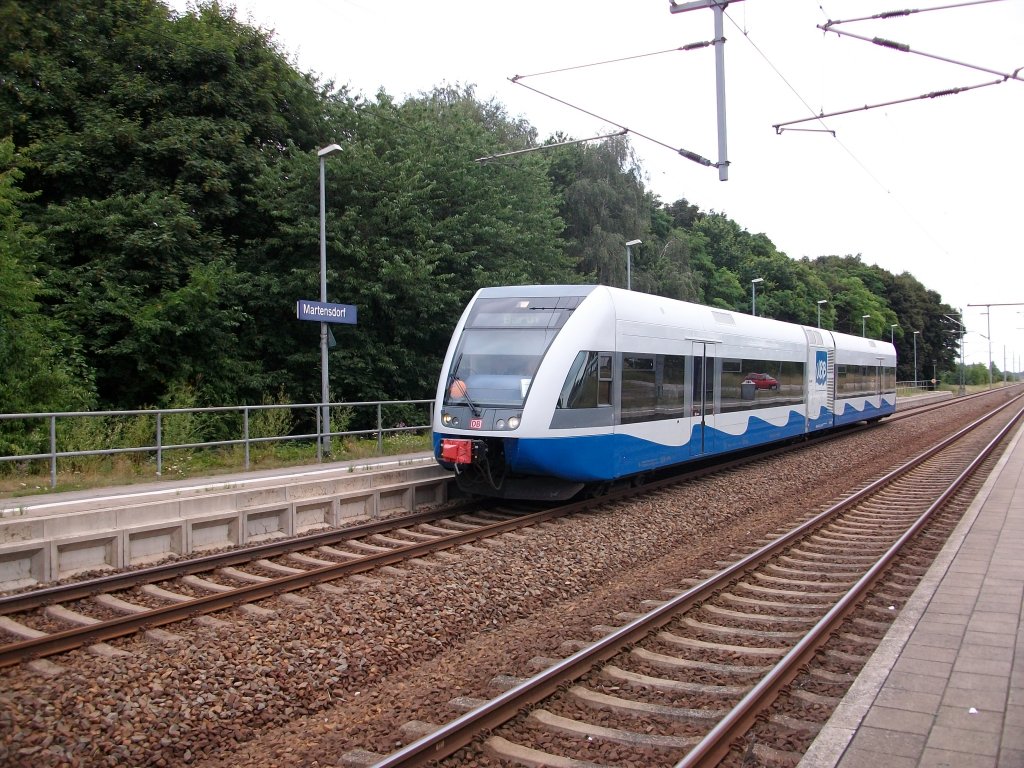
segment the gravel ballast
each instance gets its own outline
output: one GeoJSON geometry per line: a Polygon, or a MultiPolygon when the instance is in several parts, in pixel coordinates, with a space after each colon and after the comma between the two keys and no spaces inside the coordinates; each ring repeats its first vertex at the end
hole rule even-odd
{"type": "Polygon", "coordinates": [[[299,592],[306,602],[279,598],[258,603],[272,613],[260,616],[236,610],[215,615],[223,624],[194,621],[167,628],[174,636],[158,640],[140,635],[111,644],[127,655],[105,656],[83,650],[52,658],[52,662],[0,671],[0,766],[338,766],[341,755],[357,748],[385,754],[401,746],[400,727],[412,719],[439,724],[459,715],[448,703],[455,697],[491,698],[499,692],[490,686],[497,675],[527,676],[536,672],[535,657],[564,658],[574,645],[595,639],[594,626],[619,624],[616,613],[641,610],[643,600],[659,600],[720,560],[732,560],[759,540],[817,512],[841,493],[866,481],[989,409],[970,400],[927,415],[891,423],[808,450],[604,507],[600,510],[454,551],[457,557],[435,557],[367,578],[354,578],[299,592]]]}

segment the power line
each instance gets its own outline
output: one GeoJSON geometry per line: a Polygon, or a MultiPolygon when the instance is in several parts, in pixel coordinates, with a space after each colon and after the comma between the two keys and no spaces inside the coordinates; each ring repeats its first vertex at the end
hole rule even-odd
{"type": "Polygon", "coordinates": [[[818,28],[825,32],[830,32],[839,36],[851,37],[904,53],[910,53],[937,60],[963,67],[973,69],[1000,76],[1005,80],[1022,80],[1019,76],[1021,67],[1010,73],[1000,71],[981,66],[959,61],[949,58],[912,49],[908,44],[877,37],[871,38],[835,29],[834,25],[841,22],[829,22],[824,25],[818,25],[818,28]]]}
{"type": "Polygon", "coordinates": [[[509,77],[510,81],[540,95],[553,100],[568,107],[610,124],[665,148],[672,150],[682,156],[707,167],[718,165],[696,153],[682,148],[677,148],[667,143],[635,130],[627,128],[626,126],[559,98],[541,91],[509,77]]]}
{"type": "Polygon", "coordinates": [[[576,65],[524,75],[516,75],[511,79],[514,83],[521,79],[582,69],[661,55],[671,53],[701,49],[713,45],[720,41],[713,40],[692,43],[674,48],[600,61],[586,64],[576,65]]]}
{"type": "MultiPolygon", "coordinates": [[[[938,98],[944,96],[957,94],[976,89],[1004,83],[1006,78],[968,86],[962,86],[930,92],[916,96],[841,110],[828,113],[821,113],[817,116],[789,121],[772,125],[778,135],[783,133],[789,126],[805,122],[843,115],[860,111],[864,111],[921,100],[938,98]]],[[[834,131],[829,131],[835,136],[834,131]]]]}
{"type": "MultiPolygon", "coordinates": [[[[840,24],[851,23],[868,20],[881,20],[908,16],[917,14],[992,3],[997,2],[1002,2],[1006,0],[968,0],[960,3],[921,9],[905,9],[883,12],[869,16],[836,21],[828,20],[825,26],[840,24]]],[[[822,7],[819,3],[819,8],[825,13],[822,7]]]]}
{"type": "Polygon", "coordinates": [[[476,162],[487,162],[496,159],[555,148],[583,143],[587,142],[607,139],[625,135],[629,132],[625,128],[615,133],[595,136],[586,138],[548,144],[517,150],[494,154],[476,159],[476,162]]]}
{"type": "MultiPolygon", "coordinates": [[[[892,192],[864,162],[837,136],[836,132],[828,127],[823,121],[824,115],[815,115],[813,109],[797,90],[753,40],[747,31],[742,28],[727,11],[724,16],[740,31],[744,38],[761,57],[813,116],[806,120],[816,120],[820,122],[824,132],[831,134],[833,139],[857,166],[887,195],[892,196],[892,192]]],[[[948,251],[901,200],[893,196],[895,201],[903,211],[917,226],[924,235],[945,255],[950,256],[948,251]]],[[[825,13],[823,8],[819,3],[819,8],[825,13]]]]}
{"type": "MultiPolygon", "coordinates": [[[[523,83],[522,79],[599,66],[672,53],[698,50],[725,42],[724,38],[717,38],[709,41],[702,41],[686,44],[675,48],[604,60],[587,64],[576,65],[524,75],[516,75],[508,79],[512,82],[571,109],[578,111],[621,129],[620,135],[629,133],[675,152],[683,157],[706,167],[719,167],[719,165],[690,150],[679,148],[641,132],[609,119],[563,99],[523,83]]],[[[578,143],[594,139],[586,139],[579,142],[565,142],[568,143],[578,143]]],[[[520,153],[505,153],[503,156],[520,153]]],[[[490,158],[479,158],[483,160],[490,158]]]]}

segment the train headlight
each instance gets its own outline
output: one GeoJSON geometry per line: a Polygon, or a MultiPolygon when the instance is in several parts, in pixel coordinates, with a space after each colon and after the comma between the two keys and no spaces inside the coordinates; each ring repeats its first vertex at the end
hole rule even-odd
{"type": "Polygon", "coordinates": [[[521,420],[519,416],[513,416],[508,419],[508,429],[512,430],[517,429],[520,424],[521,420]]]}
{"type": "Polygon", "coordinates": [[[458,418],[452,414],[445,412],[442,415],[442,424],[451,427],[458,426],[459,422],[458,418]]]}
{"type": "Polygon", "coordinates": [[[504,429],[506,425],[504,419],[498,419],[496,423],[496,428],[499,429],[504,429]]]}

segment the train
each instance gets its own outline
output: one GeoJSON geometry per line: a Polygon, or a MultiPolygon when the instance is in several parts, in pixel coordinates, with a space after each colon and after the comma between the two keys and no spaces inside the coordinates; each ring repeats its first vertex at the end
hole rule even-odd
{"type": "Polygon", "coordinates": [[[896,351],[891,343],[602,285],[494,286],[478,290],[458,320],[443,362],[432,420],[433,452],[439,464],[454,473],[459,489],[466,494],[517,500],[558,501],[636,481],[664,469],[891,415],[896,409],[896,351]]]}

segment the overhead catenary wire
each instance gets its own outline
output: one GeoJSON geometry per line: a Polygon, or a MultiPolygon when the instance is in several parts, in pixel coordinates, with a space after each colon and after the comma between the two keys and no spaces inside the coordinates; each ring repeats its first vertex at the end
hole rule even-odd
{"type": "MultiPolygon", "coordinates": [[[[586,64],[576,65],[524,75],[515,75],[507,79],[513,83],[570,108],[578,111],[621,129],[620,133],[611,136],[629,133],[675,152],[683,157],[706,167],[720,167],[718,164],[690,150],[673,146],[665,142],[602,116],[562,99],[523,83],[526,78],[565,72],[671,53],[693,51],[724,43],[725,38],[716,38],[711,40],[695,42],[669,49],[599,61],[586,64]]],[[[609,137],[595,137],[595,139],[586,139],[568,143],[575,143],[609,137]]],[[[499,157],[521,153],[521,151],[492,156],[499,157]]],[[[485,160],[491,158],[481,158],[477,160],[485,160]]],[[[562,146],[560,144],[547,146],[562,146]]]]}
{"type": "MultiPolygon", "coordinates": [[[[900,199],[896,197],[881,179],[838,137],[836,132],[828,127],[823,121],[824,116],[815,114],[814,110],[799,92],[779,70],[769,58],[753,40],[745,29],[741,28],[727,11],[724,16],[738,29],[742,32],[744,38],[809,111],[814,116],[806,119],[820,121],[823,130],[814,132],[830,133],[832,138],[849,157],[886,195],[891,196],[928,239],[932,241],[941,252],[950,255],[946,248],[900,199]]],[[[805,128],[804,132],[813,132],[805,128]]],[[[824,12],[819,3],[819,8],[824,12]]]]}
{"type": "Polygon", "coordinates": [[[714,162],[694,152],[682,148],[678,148],[660,140],[625,126],[610,119],[535,88],[513,78],[509,78],[510,82],[525,88],[570,108],[576,110],[663,147],[671,150],[692,161],[707,167],[718,166],[714,162]]]}
{"type": "Polygon", "coordinates": [[[584,64],[576,65],[523,75],[515,75],[511,80],[515,82],[521,79],[565,72],[644,58],[684,51],[697,50],[716,44],[719,40],[712,40],[692,43],[674,48],[605,60],[584,64]]]}
{"type": "Polygon", "coordinates": [[[534,147],[494,154],[478,158],[474,161],[481,163],[516,155],[545,150],[553,148],[612,138],[628,134],[628,129],[623,129],[618,132],[590,137],[586,138],[546,144],[534,147]]]}
{"type": "Polygon", "coordinates": [[[790,126],[814,120],[818,120],[837,116],[915,101],[938,98],[944,96],[953,95],[980,88],[1001,84],[1006,81],[1006,78],[968,86],[962,86],[930,92],[921,95],[861,106],[828,113],[822,113],[815,116],[781,123],[773,124],[776,133],[780,134],[790,126]]]}
{"type": "Polygon", "coordinates": [[[827,25],[818,25],[819,29],[841,36],[850,37],[905,53],[909,53],[937,60],[999,76],[1006,80],[1012,79],[1021,81],[1020,68],[1010,73],[1004,72],[922,51],[912,49],[908,44],[877,37],[871,38],[836,29],[827,25]]]}
{"type": "Polygon", "coordinates": [[[859,17],[843,20],[828,20],[824,26],[829,27],[833,25],[852,23],[871,20],[883,20],[893,18],[899,18],[924,13],[999,2],[1005,2],[1005,0],[965,0],[965,2],[919,9],[902,9],[883,12],[863,17],[859,17]]]}

